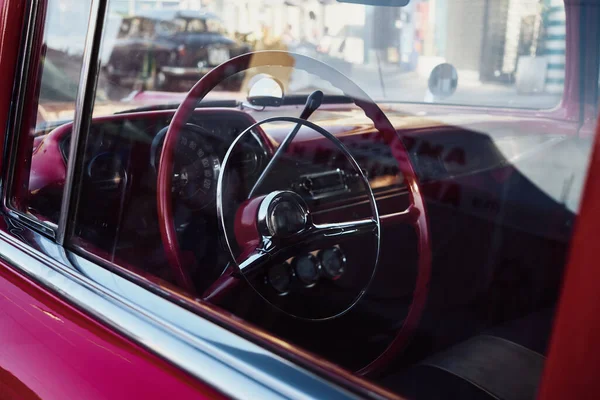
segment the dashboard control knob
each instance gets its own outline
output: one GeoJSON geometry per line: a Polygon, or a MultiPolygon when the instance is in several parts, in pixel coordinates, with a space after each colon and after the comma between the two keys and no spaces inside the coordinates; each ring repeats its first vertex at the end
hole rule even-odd
{"type": "Polygon", "coordinates": [[[281,264],[277,264],[270,268],[267,274],[267,281],[281,296],[288,293],[292,278],[292,271],[288,263],[281,264]]]}
{"type": "Polygon", "coordinates": [[[340,248],[336,247],[326,249],[322,250],[317,254],[321,264],[322,270],[326,276],[334,280],[339,278],[343,275],[347,260],[346,261],[346,257],[340,248]]]}
{"type": "Polygon", "coordinates": [[[320,263],[317,257],[309,253],[308,254],[297,257],[292,261],[292,263],[296,277],[301,283],[307,287],[311,287],[316,283],[319,278],[320,272],[320,263]]]}

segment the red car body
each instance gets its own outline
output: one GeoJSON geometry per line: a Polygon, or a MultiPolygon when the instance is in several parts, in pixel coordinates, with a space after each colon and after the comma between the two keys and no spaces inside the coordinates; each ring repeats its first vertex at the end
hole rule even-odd
{"type": "MultiPolygon", "coordinates": [[[[225,396],[211,386],[154,353],[148,343],[139,343],[110,321],[100,319],[98,314],[73,306],[68,293],[58,293],[13,266],[19,262],[33,262],[40,254],[22,240],[27,234],[10,222],[10,212],[0,223],[0,342],[0,399],[54,399],[199,398],[220,398],[225,396]]],[[[574,32],[567,46],[566,85],[563,101],[559,107],[549,112],[505,109],[472,108],[432,105],[408,105],[402,109],[416,113],[422,111],[430,115],[455,113],[463,129],[471,124],[491,130],[495,127],[511,127],[523,135],[543,134],[551,122],[554,133],[571,135],[577,132],[582,137],[596,135],[593,155],[590,164],[579,217],[577,221],[549,354],[539,394],[539,399],[596,398],[598,391],[598,371],[600,367],[600,296],[595,247],[600,228],[600,132],[596,133],[596,100],[589,99],[581,104],[578,79],[598,85],[598,40],[591,40],[589,45],[596,57],[580,58],[576,53],[582,39],[578,32],[600,38],[600,26],[594,21],[581,20],[578,25],[572,22],[569,26],[574,32]]],[[[317,372],[332,382],[360,395],[368,393],[391,398],[393,394],[303,351],[271,337],[265,332],[207,306],[202,308],[203,316],[317,372]]],[[[59,147],[60,140],[71,131],[71,125],[64,125],[34,143],[34,154],[28,190],[32,192],[50,187],[63,188],[67,171],[59,147]]],[[[6,83],[17,79],[16,69],[23,16],[28,2],[16,0],[0,0],[0,75],[6,83]]],[[[451,123],[440,117],[438,126],[415,117],[405,128],[405,134],[416,149],[423,146],[422,136],[439,129],[453,130],[451,123]]],[[[0,126],[8,126],[11,111],[12,83],[0,87],[0,126]]],[[[437,194],[440,188],[425,184],[423,190],[427,195],[448,203],[460,202],[460,189],[437,194]]],[[[561,236],[560,228],[549,215],[549,236],[561,236]]],[[[461,149],[444,149],[446,157],[461,159],[461,149]]],[[[348,127],[332,126],[325,125],[334,135],[337,131],[352,132],[348,127]]],[[[171,111],[148,112],[145,116],[170,114],[171,111]]],[[[273,130],[268,133],[279,140],[284,133],[273,130]]],[[[465,181],[463,185],[478,185],[478,181],[465,181]]],[[[161,101],[170,96],[157,94],[161,101]]],[[[125,117],[105,117],[110,121],[125,117]]]]}
{"type": "MultiPolygon", "coordinates": [[[[112,329],[72,306],[64,299],[18,272],[5,259],[0,267],[0,285],[2,294],[0,319],[2,348],[0,355],[0,399],[80,398],[104,398],[125,399],[140,396],[163,398],[173,396],[177,398],[221,398],[220,394],[205,384],[194,379],[112,329]],[[137,376],[123,372],[133,367],[137,376]]],[[[1,1],[0,35],[7,44],[0,47],[0,70],[7,80],[15,75],[19,38],[26,1],[1,1]]],[[[1,119],[6,123],[9,115],[11,91],[7,86],[1,96],[1,119]]],[[[11,236],[9,225],[2,223],[2,242],[13,244],[15,251],[24,251],[22,245],[11,236]]]]}

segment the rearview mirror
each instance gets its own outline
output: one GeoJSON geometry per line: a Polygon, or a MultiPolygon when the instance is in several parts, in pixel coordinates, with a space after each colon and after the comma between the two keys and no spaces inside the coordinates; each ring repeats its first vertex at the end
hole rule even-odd
{"type": "Polygon", "coordinates": [[[338,2],[345,3],[351,3],[375,6],[398,7],[402,7],[407,5],[411,0],[337,0],[338,2]]]}

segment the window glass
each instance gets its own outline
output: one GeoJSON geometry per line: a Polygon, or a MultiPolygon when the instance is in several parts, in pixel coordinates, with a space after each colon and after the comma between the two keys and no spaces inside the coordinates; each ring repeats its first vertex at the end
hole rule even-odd
{"type": "MultiPolygon", "coordinates": [[[[157,4],[130,11],[131,15],[150,13],[156,17],[177,24],[180,30],[190,33],[207,31],[222,33],[227,40],[240,39],[228,45],[228,55],[232,56],[250,50],[283,49],[308,55],[334,66],[360,84],[369,95],[378,100],[388,102],[444,103],[462,105],[518,108],[551,109],[560,102],[564,83],[565,49],[565,14],[563,5],[549,1],[529,0],[521,2],[460,1],[455,4],[445,0],[435,1],[410,1],[407,6],[387,9],[331,2],[321,6],[302,1],[295,5],[275,2],[256,7],[250,3],[219,1],[197,11],[202,18],[193,18],[193,5],[181,4],[180,8],[164,10],[157,4]],[[451,96],[429,91],[429,76],[434,67],[443,63],[450,63],[457,69],[458,84],[451,96]],[[462,23],[461,18],[468,18],[469,23],[462,23]]],[[[199,62],[210,65],[209,52],[196,50],[213,46],[200,41],[184,45],[177,53],[154,49],[156,62],[152,67],[157,71],[150,73],[133,61],[114,71],[129,78],[118,82],[113,100],[129,99],[116,106],[127,108],[127,103],[135,100],[152,103],[152,99],[141,96],[131,98],[122,95],[141,88],[184,94],[198,76],[192,76],[191,69],[175,77],[156,79],[164,68],[197,68],[199,62]]],[[[292,89],[298,93],[306,93],[309,89],[300,81],[292,89]]],[[[119,44],[114,48],[104,50],[119,53],[119,44]]]]}
{"type": "Polygon", "coordinates": [[[105,30],[93,123],[81,139],[85,142],[74,188],[78,202],[70,244],[75,251],[104,261],[123,273],[133,273],[230,312],[286,342],[361,374],[407,398],[481,398],[489,393],[498,398],[510,397],[495,382],[519,382],[533,399],[544,361],[572,233],[579,209],[592,141],[589,110],[596,90],[597,68],[581,62],[598,63],[597,56],[585,57],[598,43],[582,46],[581,32],[598,32],[580,14],[598,12],[598,6],[566,3],[556,0],[410,1],[406,7],[380,7],[336,2],[225,0],[197,4],[182,2],[177,10],[135,1],[125,16],[110,4],[109,19],[131,21],[153,21],[154,26],[176,27],[176,34],[134,40],[119,37],[118,28],[105,30]],[[462,363],[475,363],[476,371],[493,371],[490,380],[455,368],[462,363]],[[189,90],[202,78],[207,93],[201,99],[189,90]],[[511,355],[510,365],[489,358],[491,353],[511,355]],[[178,106],[186,118],[172,122],[178,106]],[[522,366],[528,373],[509,375],[522,366]]]}
{"type": "Polygon", "coordinates": [[[62,124],[68,122],[73,118],[82,64],[82,57],[87,30],[90,7],[90,1],[69,0],[50,0],[48,4],[42,40],[33,44],[26,51],[30,54],[31,58],[22,118],[22,128],[19,133],[19,158],[16,163],[10,203],[18,210],[42,221],[57,223],[59,214],[66,168],[65,150],[69,145],[65,140],[55,140],[47,134],[62,124]],[[32,158],[32,152],[38,156],[32,158]]]}

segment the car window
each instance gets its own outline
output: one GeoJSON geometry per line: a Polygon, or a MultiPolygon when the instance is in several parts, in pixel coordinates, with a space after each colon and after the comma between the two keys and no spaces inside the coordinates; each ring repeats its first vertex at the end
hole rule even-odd
{"type": "MultiPolygon", "coordinates": [[[[288,348],[302,348],[409,398],[479,398],[491,393],[494,398],[509,398],[521,387],[533,399],[542,372],[574,226],[577,221],[593,138],[588,125],[591,89],[596,97],[597,68],[590,68],[587,47],[581,45],[581,13],[598,11],[593,6],[555,1],[475,1],[410,1],[406,7],[383,7],[335,2],[283,1],[208,3],[203,7],[181,6],[173,19],[178,34],[145,41],[120,40],[114,31],[105,29],[98,82],[92,124],[82,135],[74,191],[76,201],[68,247],[115,271],[181,295],[194,304],[211,304],[266,332],[288,348]],[[222,21],[224,30],[210,35],[195,34],[212,29],[212,21],[222,21]],[[515,387],[497,383],[516,382],[515,387]]],[[[129,18],[142,24],[142,11],[132,7],[129,18]]],[[[53,132],[68,143],[70,131],[53,132]]]]}
{"type": "Polygon", "coordinates": [[[213,19],[207,19],[206,22],[207,31],[211,32],[222,33],[224,32],[224,29],[220,21],[213,19]]]}
{"type": "Polygon", "coordinates": [[[207,25],[205,21],[200,19],[194,19],[188,21],[186,31],[192,33],[194,33],[203,32],[207,30],[207,25]]]}
{"type": "Polygon", "coordinates": [[[82,66],[82,57],[87,29],[87,20],[90,10],[90,1],[55,1],[48,1],[47,14],[43,36],[40,42],[30,44],[25,51],[31,55],[33,61],[29,68],[25,89],[26,98],[23,104],[23,114],[21,118],[21,127],[17,133],[19,150],[22,155],[15,161],[12,188],[9,199],[10,206],[32,218],[53,224],[57,223],[59,214],[66,168],[65,148],[69,143],[54,140],[47,134],[61,124],[70,121],[73,117],[82,66]],[[41,156],[31,158],[32,153],[41,156]]]}
{"type": "Polygon", "coordinates": [[[153,20],[145,18],[134,18],[131,23],[129,30],[129,35],[135,37],[151,37],[154,33],[154,26],[155,22],[153,20]]]}
{"type": "Polygon", "coordinates": [[[163,35],[172,35],[178,32],[178,27],[175,23],[168,21],[160,21],[157,25],[157,33],[163,35]]]}
{"type": "Polygon", "coordinates": [[[180,32],[185,32],[187,24],[187,21],[184,19],[180,18],[176,18],[174,21],[174,22],[177,27],[177,31],[180,32]]]}
{"type": "Polygon", "coordinates": [[[131,19],[127,18],[123,19],[119,29],[118,36],[118,38],[122,38],[126,37],[130,30],[133,23],[131,19]]]}

